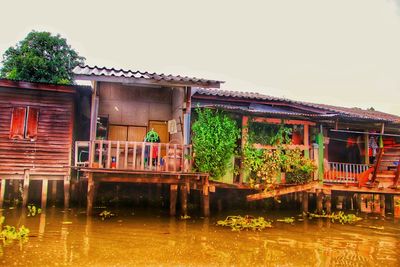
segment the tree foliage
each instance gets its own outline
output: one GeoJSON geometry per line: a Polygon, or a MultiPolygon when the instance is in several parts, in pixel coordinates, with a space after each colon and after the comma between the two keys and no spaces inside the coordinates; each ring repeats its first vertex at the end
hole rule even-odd
{"type": "Polygon", "coordinates": [[[240,135],[240,132],[235,121],[222,112],[208,109],[201,110],[199,107],[197,110],[198,117],[192,127],[193,133],[193,144],[195,156],[195,165],[198,171],[209,173],[213,179],[218,179],[224,175],[229,162],[234,154],[236,143],[240,135]]]}
{"type": "Polygon", "coordinates": [[[79,56],[77,52],[68,45],[66,39],[57,34],[55,36],[48,32],[42,32],[32,31],[21,41],[13,47],[8,48],[3,55],[2,62],[3,66],[0,71],[0,77],[9,79],[60,84],[72,84],[73,80],[72,70],[78,65],[83,64],[85,58],[79,56]]]}

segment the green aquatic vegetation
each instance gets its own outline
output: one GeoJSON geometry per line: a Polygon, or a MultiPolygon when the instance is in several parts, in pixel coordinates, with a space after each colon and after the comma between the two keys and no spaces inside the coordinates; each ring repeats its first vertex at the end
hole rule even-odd
{"type": "Polygon", "coordinates": [[[109,211],[105,210],[103,211],[99,214],[99,215],[103,221],[106,219],[108,219],[115,216],[115,214],[109,211]]]}
{"type": "Polygon", "coordinates": [[[0,235],[0,239],[2,240],[4,245],[7,245],[11,243],[15,240],[17,240],[21,242],[25,242],[27,241],[30,230],[24,226],[23,225],[17,229],[16,227],[8,225],[3,226],[4,220],[5,222],[5,217],[1,215],[0,220],[0,226],[1,230],[0,235]]]}
{"type": "Polygon", "coordinates": [[[40,208],[38,208],[34,205],[31,204],[27,206],[28,212],[27,216],[29,217],[33,217],[42,212],[42,209],[40,208]]]}
{"type": "Polygon", "coordinates": [[[345,214],[344,212],[340,211],[338,213],[326,214],[325,213],[321,214],[308,213],[309,218],[330,218],[333,223],[337,221],[342,224],[343,224],[350,223],[348,224],[354,223],[363,219],[353,214],[345,214]]]}
{"type": "Polygon", "coordinates": [[[191,216],[187,215],[184,215],[180,216],[181,221],[182,220],[186,220],[191,219],[191,216]]]}
{"type": "Polygon", "coordinates": [[[256,218],[248,215],[244,216],[245,217],[238,215],[240,216],[228,216],[225,220],[221,220],[217,221],[217,226],[229,227],[233,230],[231,231],[251,230],[255,231],[256,230],[260,231],[266,228],[271,228],[272,226],[272,222],[264,219],[265,218],[261,217],[256,218]]]}
{"type": "Polygon", "coordinates": [[[293,217],[286,217],[282,219],[277,219],[276,221],[278,222],[282,222],[290,224],[293,224],[295,220],[295,218],[293,217]]]}

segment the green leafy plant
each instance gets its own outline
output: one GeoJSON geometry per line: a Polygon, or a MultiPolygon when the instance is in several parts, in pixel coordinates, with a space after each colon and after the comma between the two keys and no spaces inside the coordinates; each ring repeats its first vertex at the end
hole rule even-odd
{"type": "Polygon", "coordinates": [[[275,221],[279,222],[283,222],[289,224],[293,224],[295,220],[295,218],[293,217],[286,217],[282,219],[278,219],[275,221]]]}
{"type": "Polygon", "coordinates": [[[103,221],[106,219],[108,219],[115,216],[115,214],[107,210],[103,210],[99,215],[103,221]]]}
{"type": "Polygon", "coordinates": [[[331,219],[332,222],[336,222],[337,221],[342,224],[351,224],[361,220],[363,219],[353,214],[345,214],[344,212],[340,211],[338,213],[326,214],[324,213],[322,214],[308,213],[309,218],[327,218],[331,219]]]}
{"type": "Polygon", "coordinates": [[[3,55],[3,66],[0,71],[0,76],[3,78],[36,82],[42,82],[60,84],[73,84],[73,75],[72,70],[77,66],[84,63],[84,58],[79,56],[77,52],[68,45],[66,40],[59,35],[53,35],[48,32],[42,32],[32,31],[21,41],[14,47],[8,48],[3,55]]]}
{"type": "Polygon", "coordinates": [[[256,218],[252,216],[247,215],[243,217],[243,216],[238,215],[240,216],[228,216],[225,220],[221,220],[217,221],[217,226],[230,227],[232,231],[251,230],[256,230],[260,231],[266,228],[271,228],[272,226],[272,222],[264,219],[265,218],[261,217],[256,218]]]}
{"type": "Polygon", "coordinates": [[[5,217],[1,215],[0,220],[0,228],[1,230],[0,234],[0,238],[3,242],[4,245],[7,245],[11,243],[15,240],[17,240],[21,242],[25,242],[27,241],[30,230],[24,226],[23,225],[17,229],[16,227],[8,225],[3,226],[4,220],[5,222],[5,217]]]}
{"type": "Polygon", "coordinates": [[[38,208],[34,205],[31,204],[27,206],[28,212],[27,216],[29,217],[33,217],[42,212],[42,209],[40,208],[38,208]]]}
{"type": "Polygon", "coordinates": [[[193,133],[192,143],[193,141],[195,167],[198,171],[208,173],[212,179],[219,179],[225,174],[228,164],[234,154],[240,132],[235,121],[223,112],[209,109],[203,109],[196,108],[197,118],[192,127],[193,133]]]}
{"type": "Polygon", "coordinates": [[[270,136],[268,140],[274,147],[273,149],[260,149],[253,147],[254,140],[255,133],[251,134],[247,144],[243,149],[244,163],[245,168],[250,171],[250,185],[256,188],[263,187],[264,190],[270,190],[276,187],[277,179],[283,171],[286,173],[286,183],[303,183],[308,182],[311,178],[311,173],[315,171],[317,167],[315,165],[311,160],[304,157],[299,149],[286,149],[285,146],[291,143],[289,136],[291,129],[284,126],[285,125],[280,125],[274,136],[270,136]]]}

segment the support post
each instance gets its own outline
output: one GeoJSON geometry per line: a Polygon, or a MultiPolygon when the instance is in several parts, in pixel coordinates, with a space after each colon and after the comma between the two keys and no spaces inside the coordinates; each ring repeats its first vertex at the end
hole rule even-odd
{"type": "Polygon", "coordinates": [[[382,194],[380,196],[380,215],[383,217],[385,217],[385,208],[386,210],[385,201],[385,196],[386,195],[382,194]]]}
{"type": "Polygon", "coordinates": [[[361,212],[362,208],[362,198],[361,193],[357,193],[357,208],[358,212],[361,212]]]}
{"type": "Polygon", "coordinates": [[[202,204],[203,210],[203,216],[205,217],[209,217],[210,213],[209,191],[208,184],[204,185],[203,186],[203,193],[202,197],[203,205],[202,204]]]}
{"type": "Polygon", "coordinates": [[[309,202],[308,192],[304,191],[302,193],[302,209],[303,213],[308,213],[309,209],[308,201],[309,202]]]}
{"type": "Polygon", "coordinates": [[[331,203],[331,195],[326,195],[325,198],[325,202],[326,212],[327,214],[331,214],[332,210],[331,209],[332,204],[331,203]]]}
{"type": "Polygon", "coordinates": [[[181,212],[183,216],[186,216],[187,214],[187,191],[186,186],[187,185],[183,184],[181,185],[180,186],[180,194],[181,208],[181,212]]]}
{"type": "Polygon", "coordinates": [[[43,179],[42,182],[42,190],[41,203],[41,207],[42,209],[46,209],[47,201],[48,184],[48,179],[43,179]]]}
{"type": "MultiPolygon", "coordinates": [[[[244,148],[246,145],[248,137],[248,117],[246,116],[242,116],[242,131],[241,148],[243,152],[244,148]]],[[[244,167],[244,158],[242,155],[240,166],[239,182],[240,184],[243,183],[245,174],[244,167]]]]}
{"type": "Polygon", "coordinates": [[[365,164],[370,164],[369,159],[369,134],[367,133],[365,134],[364,135],[364,152],[365,150],[364,160],[365,164]]]}
{"type": "Polygon", "coordinates": [[[28,202],[29,188],[29,181],[30,183],[29,174],[29,170],[25,170],[24,173],[23,191],[23,201],[22,206],[25,207],[26,207],[28,202]]]}
{"type": "Polygon", "coordinates": [[[53,180],[55,181],[52,181],[51,198],[54,206],[56,205],[57,197],[57,180],[53,180]]]}
{"type": "Polygon", "coordinates": [[[317,201],[317,212],[318,214],[322,214],[323,208],[323,193],[321,191],[317,191],[316,193],[317,201]]]}
{"type": "Polygon", "coordinates": [[[176,214],[176,208],[177,196],[177,192],[178,186],[174,184],[171,184],[170,187],[170,216],[175,216],[176,214]]]}
{"type": "Polygon", "coordinates": [[[64,208],[69,208],[70,196],[70,175],[69,177],[68,175],[64,177],[64,208]]]}
{"type": "Polygon", "coordinates": [[[319,150],[318,151],[318,177],[321,183],[323,182],[324,170],[324,138],[322,129],[322,125],[321,127],[321,132],[317,134],[316,139],[318,146],[319,150]]]}
{"type": "Polygon", "coordinates": [[[0,197],[0,208],[4,207],[3,206],[5,194],[6,183],[6,179],[1,179],[0,197]]]}
{"type": "Polygon", "coordinates": [[[311,157],[310,156],[309,139],[309,126],[310,125],[306,124],[304,126],[304,134],[303,139],[304,137],[303,143],[304,145],[307,149],[304,150],[304,156],[307,158],[311,157]]]}
{"type": "Polygon", "coordinates": [[[88,173],[88,184],[87,201],[87,215],[90,216],[92,215],[93,206],[94,198],[94,193],[95,189],[93,177],[93,173],[88,173]]]}

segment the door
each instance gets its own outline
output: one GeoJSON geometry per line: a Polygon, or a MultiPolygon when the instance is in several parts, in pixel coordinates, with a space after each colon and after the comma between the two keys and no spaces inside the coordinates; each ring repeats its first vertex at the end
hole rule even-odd
{"type": "Polygon", "coordinates": [[[167,143],[169,142],[169,138],[168,125],[167,121],[149,121],[149,129],[147,130],[151,130],[152,129],[157,132],[160,138],[160,142],[163,143],[167,143]]]}

